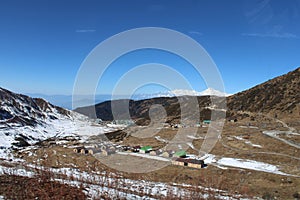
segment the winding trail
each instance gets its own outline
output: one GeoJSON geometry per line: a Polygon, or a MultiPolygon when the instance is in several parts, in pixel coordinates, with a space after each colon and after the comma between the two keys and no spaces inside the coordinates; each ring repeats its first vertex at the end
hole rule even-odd
{"type": "MultiPolygon", "coordinates": [[[[300,149],[300,144],[295,143],[284,139],[277,136],[277,134],[281,134],[283,133],[296,135],[300,136],[300,134],[298,133],[296,133],[296,129],[287,125],[284,121],[271,117],[262,113],[254,113],[246,111],[238,111],[239,114],[247,114],[251,116],[259,115],[275,121],[278,123],[279,123],[284,127],[288,129],[287,131],[278,131],[274,130],[268,131],[262,131],[262,134],[266,135],[270,137],[293,147],[300,149]]],[[[268,152],[260,151],[256,152],[251,150],[244,151],[252,154],[261,154],[272,155],[290,158],[295,160],[300,161],[300,157],[291,156],[286,154],[273,152],[268,152]]],[[[238,151],[239,152],[243,151],[242,149],[235,148],[227,145],[225,141],[222,139],[221,138],[221,143],[223,147],[230,149],[234,151],[238,151]]],[[[300,176],[294,175],[298,177],[300,176]]]]}
{"type": "MultiPolygon", "coordinates": [[[[296,148],[300,149],[300,145],[296,143],[290,141],[279,137],[276,135],[283,133],[282,131],[278,131],[275,130],[271,131],[263,131],[262,133],[265,135],[278,140],[286,144],[296,148]]],[[[286,133],[291,133],[293,132],[287,131],[283,131],[286,133]]]]}

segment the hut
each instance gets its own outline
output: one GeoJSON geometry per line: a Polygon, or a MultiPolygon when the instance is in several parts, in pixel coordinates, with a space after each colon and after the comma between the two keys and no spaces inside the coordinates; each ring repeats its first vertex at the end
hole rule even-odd
{"type": "Polygon", "coordinates": [[[104,156],[106,156],[111,155],[115,153],[115,150],[109,149],[105,149],[107,150],[102,150],[101,154],[104,156]]]}
{"type": "Polygon", "coordinates": [[[181,128],[185,126],[181,124],[180,124],[175,124],[170,127],[175,128],[181,128]]]}
{"type": "Polygon", "coordinates": [[[99,149],[94,148],[92,149],[88,149],[88,153],[92,155],[97,153],[101,153],[101,150],[99,149]]]}
{"type": "Polygon", "coordinates": [[[187,166],[187,162],[186,164],[185,159],[181,158],[175,158],[177,159],[173,159],[172,162],[173,165],[186,166],[187,166]]]}
{"type": "Polygon", "coordinates": [[[237,122],[238,121],[237,118],[231,117],[229,117],[228,120],[230,122],[237,122]]]}
{"type": "Polygon", "coordinates": [[[167,158],[171,157],[169,153],[166,151],[162,153],[161,156],[167,158]]]}
{"type": "Polygon", "coordinates": [[[80,150],[81,155],[82,154],[88,154],[89,153],[87,149],[83,148],[80,150]]]}
{"type": "Polygon", "coordinates": [[[116,148],[114,146],[110,146],[108,149],[112,151],[116,151],[116,148]]]}
{"type": "Polygon", "coordinates": [[[197,168],[199,169],[204,167],[204,161],[202,160],[192,159],[188,159],[187,161],[187,165],[188,167],[197,168]]]}
{"type": "Polygon", "coordinates": [[[82,151],[80,150],[84,148],[82,147],[77,147],[73,149],[73,152],[76,153],[80,153],[82,151]]]}
{"type": "Polygon", "coordinates": [[[104,145],[103,144],[100,148],[101,151],[106,149],[107,147],[104,145]]]}
{"type": "Polygon", "coordinates": [[[152,151],[152,147],[150,146],[146,146],[142,147],[139,151],[141,153],[145,153],[143,154],[148,153],[151,151],[152,151]]]}
{"type": "Polygon", "coordinates": [[[131,151],[136,153],[139,152],[140,152],[141,146],[135,146],[131,148],[131,151]]]}
{"type": "Polygon", "coordinates": [[[166,158],[169,158],[173,156],[174,152],[175,151],[170,150],[162,152],[163,153],[159,155],[166,158]]]}
{"type": "Polygon", "coordinates": [[[181,150],[177,152],[172,156],[174,157],[181,158],[185,158],[186,156],[186,151],[182,150],[181,150]]]}
{"type": "Polygon", "coordinates": [[[203,160],[191,159],[179,158],[175,158],[177,159],[173,159],[172,162],[173,165],[186,166],[193,168],[195,168],[199,169],[204,167],[205,165],[203,160]]]}
{"type": "Polygon", "coordinates": [[[132,148],[129,146],[123,146],[121,147],[123,151],[128,151],[132,148]]]}
{"type": "Polygon", "coordinates": [[[211,122],[211,120],[203,120],[203,124],[205,124],[209,125],[211,122]]]}

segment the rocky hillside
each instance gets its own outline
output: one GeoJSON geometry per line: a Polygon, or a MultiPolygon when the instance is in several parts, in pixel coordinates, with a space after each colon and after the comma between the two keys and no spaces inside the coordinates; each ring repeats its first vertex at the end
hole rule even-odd
{"type": "Polygon", "coordinates": [[[0,124],[7,124],[12,123],[22,125],[28,125],[32,126],[43,123],[46,119],[57,119],[61,117],[61,115],[65,116],[69,116],[71,112],[62,108],[55,106],[44,100],[39,98],[31,98],[27,96],[21,94],[17,94],[2,88],[0,88],[0,124]]]}
{"type": "MultiPolygon", "coordinates": [[[[71,122],[71,111],[69,111],[51,104],[42,99],[38,98],[31,98],[25,95],[17,94],[2,88],[0,88],[0,149],[4,150],[12,147],[12,146],[16,147],[27,146],[35,143],[42,140],[53,136],[59,133],[58,126],[54,126],[60,122],[58,121],[63,120],[71,122]]],[[[1,150],[0,155],[1,157],[1,150]]]]}
{"type": "Polygon", "coordinates": [[[275,117],[294,116],[299,117],[300,107],[300,68],[281,76],[275,78],[254,87],[248,90],[238,93],[227,98],[227,103],[229,112],[240,111],[246,111],[254,113],[260,113],[269,114],[275,117]]]}
{"type": "Polygon", "coordinates": [[[36,144],[46,139],[53,138],[78,137],[84,140],[93,135],[100,135],[98,134],[114,131],[114,129],[104,126],[102,126],[88,119],[86,116],[55,106],[44,100],[39,98],[31,98],[21,94],[17,94],[2,88],[0,88],[0,158],[6,156],[12,149],[36,144]]]}

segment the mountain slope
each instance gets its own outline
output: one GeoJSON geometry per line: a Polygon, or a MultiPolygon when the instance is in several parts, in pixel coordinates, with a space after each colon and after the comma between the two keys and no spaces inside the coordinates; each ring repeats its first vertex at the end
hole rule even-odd
{"type": "Polygon", "coordinates": [[[246,111],[256,113],[263,113],[278,116],[290,115],[291,116],[299,116],[300,107],[300,68],[297,69],[284,75],[274,78],[268,81],[254,87],[250,89],[236,94],[227,98],[228,109],[232,111],[246,111]]]}
{"type": "Polygon", "coordinates": [[[0,103],[1,101],[0,110],[0,123],[13,123],[21,125],[29,125],[34,126],[34,125],[43,123],[46,119],[57,119],[63,115],[67,117],[70,115],[70,111],[64,109],[53,105],[40,98],[31,98],[27,96],[19,94],[14,93],[0,87],[0,103]]]}
{"type": "Polygon", "coordinates": [[[55,106],[44,100],[39,98],[33,98],[23,95],[14,93],[0,87],[0,157],[14,148],[32,145],[52,137],[59,137],[74,136],[83,139],[93,135],[113,131],[114,129],[95,124],[86,117],[80,114],[55,106]]]}

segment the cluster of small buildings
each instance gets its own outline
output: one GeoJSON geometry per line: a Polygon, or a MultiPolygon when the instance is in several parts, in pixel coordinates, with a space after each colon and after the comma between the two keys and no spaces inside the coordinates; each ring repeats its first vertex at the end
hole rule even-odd
{"type": "Polygon", "coordinates": [[[88,154],[92,155],[97,153],[101,153],[102,155],[106,156],[116,153],[117,148],[111,145],[104,145],[100,147],[93,147],[89,148],[83,147],[77,147],[72,150],[76,153],[84,154],[88,154]]]}
{"type": "Polygon", "coordinates": [[[165,151],[161,149],[155,150],[150,146],[142,146],[144,147],[138,146],[132,146],[134,147],[127,146],[123,146],[123,151],[131,152],[136,153],[148,154],[152,156],[159,156],[167,158],[171,158],[175,152],[171,150],[167,151],[165,151]]]}
{"type": "Polygon", "coordinates": [[[172,162],[173,165],[186,166],[193,168],[198,168],[198,169],[202,168],[206,166],[203,160],[199,159],[193,158],[188,157],[185,151],[181,150],[181,151],[176,152],[173,157],[172,162]]]}
{"type": "MultiPolygon", "coordinates": [[[[193,125],[183,124],[182,123],[176,124],[170,124],[169,127],[174,128],[180,128],[195,127],[200,127],[211,124],[211,120],[204,120],[201,122],[197,123],[193,125]]],[[[166,127],[165,125],[164,127],[166,127]]]]}
{"type": "Polygon", "coordinates": [[[204,161],[199,159],[189,157],[184,150],[181,150],[176,152],[171,150],[167,151],[165,151],[161,149],[155,150],[150,146],[120,146],[104,145],[99,148],[92,148],[78,147],[73,150],[76,153],[84,154],[88,154],[92,155],[98,153],[104,156],[107,156],[115,153],[118,151],[138,153],[144,154],[148,154],[152,156],[158,156],[166,158],[171,158],[172,164],[174,165],[192,167],[190,168],[195,168],[199,169],[205,167],[204,161]]]}

